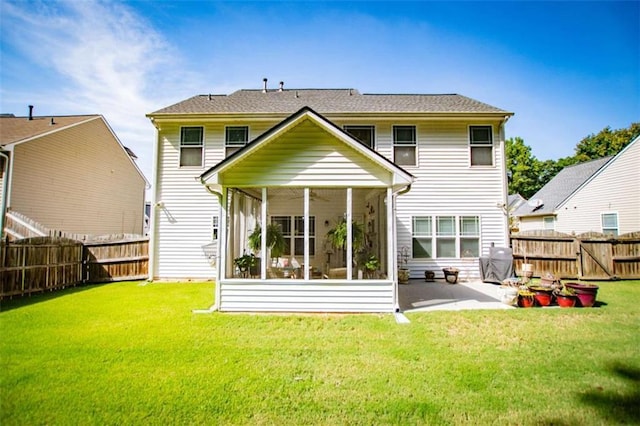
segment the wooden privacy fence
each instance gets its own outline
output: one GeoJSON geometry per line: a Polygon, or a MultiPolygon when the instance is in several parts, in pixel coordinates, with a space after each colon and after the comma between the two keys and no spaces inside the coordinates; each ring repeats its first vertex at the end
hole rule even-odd
{"type": "Polygon", "coordinates": [[[596,280],[640,279],[640,231],[615,237],[599,233],[589,233],[578,235],[570,235],[552,231],[528,231],[515,234],[511,236],[515,270],[520,273],[523,263],[533,264],[534,276],[540,276],[547,273],[552,273],[560,278],[571,279],[596,280]]]}
{"type": "Polygon", "coordinates": [[[84,262],[86,270],[85,282],[104,282],[146,279],[148,275],[149,245],[149,240],[146,238],[129,239],[120,241],[110,241],[88,242],[84,242],[84,262]]]}
{"type": "Polygon", "coordinates": [[[8,297],[64,288],[80,284],[143,279],[147,278],[148,264],[148,238],[128,239],[124,240],[83,242],[66,238],[52,237],[36,237],[9,242],[7,241],[0,242],[0,297],[8,297]]]}

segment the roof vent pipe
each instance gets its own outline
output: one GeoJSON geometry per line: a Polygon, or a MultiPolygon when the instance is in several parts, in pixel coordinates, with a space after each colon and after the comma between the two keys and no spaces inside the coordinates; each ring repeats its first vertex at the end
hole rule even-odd
{"type": "Polygon", "coordinates": [[[285,82],[281,81],[280,82],[279,92],[282,92],[283,91],[284,83],[285,82]]]}
{"type": "Polygon", "coordinates": [[[33,110],[34,106],[33,105],[29,105],[28,107],[29,109],[29,113],[28,120],[33,120],[33,110]]]}
{"type": "Polygon", "coordinates": [[[54,117],[51,117],[50,122],[50,126],[52,126],[56,124],[54,120],[54,117]]]}
{"type": "Polygon", "coordinates": [[[267,83],[268,79],[267,78],[263,78],[263,85],[264,83],[263,89],[263,93],[267,93],[267,83]]]}

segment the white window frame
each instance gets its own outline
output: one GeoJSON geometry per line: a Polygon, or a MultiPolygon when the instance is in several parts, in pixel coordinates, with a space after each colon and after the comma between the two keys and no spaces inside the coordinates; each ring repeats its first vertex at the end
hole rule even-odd
{"type": "Polygon", "coordinates": [[[180,126],[179,143],[179,154],[178,163],[179,167],[195,167],[202,168],[204,165],[204,149],[205,131],[204,126],[180,126]],[[183,150],[193,150],[200,149],[200,164],[196,165],[182,165],[182,154],[183,150]],[[187,129],[196,129],[196,128],[201,130],[199,144],[185,144],[184,138],[184,134],[187,129]]]}
{"type": "Polygon", "coordinates": [[[542,221],[543,219],[543,229],[548,230],[555,230],[555,216],[543,216],[542,221]]]}
{"type": "Polygon", "coordinates": [[[604,234],[613,233],[614,237],[619,235],[619,216],[618,212],[607,211],[600,214],[601,232],[604,234]],[[605,216],[610,216],[615,218],[615,227],[605,226],[605,216]]]}
{"type": "Polygon", "coordinates": [[[412,216],[412,258],[417,259],[433,259],[433,240],[434,242],[433,233],[434,233],[433,216],[412,216]],[[419,242],[420,240],[427,245],[428,249],[427,256],[419,255],[421,256],[416,256],[416,252],[415,248],[418,240],[419,242]],[[422,221],[423,220],[428,220],[428,228],[425,232],[421,232],[417,231],[416,220],[422,221]]]}
{"type": "Polygon", "coordinates": [[[218,215],[214,215],[213,217],[212,215],[212,241],[217,241],[219,237],[219,227],[220,229],[219,217],[218,215]]]}
{"type": "Polygon", "coordinates": [[[357,140],[365,146],[369,147],[370,149],[375,150],[376,148],[376,134],[374,125],[344,125],[343,127],[344,131],[357,140]],[[361,140],[357,137],[351,133],[351,130],[363,130],[365,129],[371,131],[371,144],[369,145],[361,140]]]}
{"type": "Polygon", "coordinates": [[[469,163],[471,167],[494,167],[495,163],[494,135],[493,126],[491,125],[470,125],[468,130],[469,146],[469,163]],[[491,160],[490,164],[473,164],[473,151],[475,148],[480,149],[485,149],[490,148],[491,153],[490,156],[491,160]],[[475,141],[473,138],[473,130],[476,129],[489,129],[489,134],[490,141],[475,141]]]}
{"type": "Polygon", "coordinates": [[[458,235],[459,233],[458,253],[461,258],[477,258],[480,256],[480,252],[481,248],[480,243],[481,233],[480,216],[476,215],[458,215],[459,230],[458,235]],[[476,254],[472,254],[471,256],[465,256],[466,250],[462,249],[463,240],[469,241],[473,241],[477,240],[476,254]],[[470,219],[475,220],[475,232],[471,233],[466,233],[463,224],[463,220],[470,219]]]}
{"type": "Polygon", "coordinates": [[[412,216],[412,259],[422,260],[429,259],[449,259],[478,258],[482,247],[482,221],[480,215],[458,214],[441,214],[437,215],[422,215],[412,216]],[[420,256],[416,257],[414,246],[416,239],[430,239],[430,257],[420,256]],[[441,256],[438,247],[438,239],[442,240],[444,239],[454,241],[455,249],[455,253],[453,257],[447,256],[441,256]],[[451,218],[454,228],[452,233],[443,234],[439,232],[438,221],[440,219],[451,218]],[[416,219],[427,219],[428,217],[431,222],[431,231],[423,233],[416,231],[416,219]],[[463,241],[477,240],[477,245],[476,254],[469,256],[465,256],[465,250],[463,250],[463,241]],[[475,232],[467,233],[461,223],[466,219],[472,219],[476,221],[475,232]]]}
{"type": "Polygon", "coordinates": [[[402,167],[418,167],[418,156],[417,141],[418,137],[417,132],[417,125],[393,125],[392,128],[393,150],[393,162],[402,167]],[[414,164],[402,164],[397,162],[396,155],[396,148],[407,148],[412,146],[414,150],[414,164]],[[413,128],[413,141],[398,141],[396,134],[396,130],[403,128],[413,128]]]}
{"type": "MultiPolygon", "coordinates": [[[[281,253],[284,256],[304,256],[304,252],[296,254],[295,249],[296,251],[295,243],[297,239],[304,241],[304,216],[298,215],[288,215],[285,214],[281,215],[273,215],[270,219],[272,224],[276,218],[286,218],[288,221],[290,229],[288,233],[283,230],[283,236],[287,242],[289,248],[288,252],[281,253]],[[298,220],[302,219],[302,229],[297,229],[298,220]]],[[[317,228],[316,217],[310,214],[309,219],[310,223],[309,230],[309,248],[310,256],[315,256],[317,237],[317,228]],[[314,226],[312,230],[311,223],[313,220],[314,226]]],[[[303,251],[304,249],[304,243],[303,245],[303,251]]]]}
{"type": "Polygon", "coordinates": [[[229,126],[225,126],[224,135],[225,158],[229,156],[243,148],[249,142],[250,138],[250,131],[249,126],[241,125],[231,125],[229,126]],[[231,129],[241,129],[239,128],[245,129],[246,133],[246,140],[241,144],[234,141],[230,142],[228,139],[229,131],[231,129]]]}

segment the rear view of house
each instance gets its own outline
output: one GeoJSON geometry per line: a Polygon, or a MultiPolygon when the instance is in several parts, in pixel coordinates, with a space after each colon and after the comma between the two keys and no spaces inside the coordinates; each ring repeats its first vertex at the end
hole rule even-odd
{"type": "MultiPolygon", "coordinates": [[[[10,214],[17,213],[19,217],[33,224],[35,228],[62,231],[74,234],[89,234],[98,235],[122,233],[143,234],[145,188],[149,184],[135,163],[133,153],[124,147],[101,115],[53,116],[41,117],[31,115],[31,108],[28,118],[5,115],[0,118],[0,158],[2,162],[2,183],[0,191],[3,205],[10,214]]],[[[9,238],[23,238],[22,231],[6,228],[9,238]]]]}
{"type": "Polygon", "coordinates": [[[424,277],[425,270],[432,270],[442,277],[442,267],[458,267],[468,276],[479,276],[478,258],[494,246],[508,245],[508,229],[506,213],[507,190],[504,160],[504,125],[512,113],[460,95],[363,94],[354,89],[284,89],[268,89],[266,81],[263,90],[240,90],[228,95],[199,95],[147,115],[157,130],[153,210],[151,214],[150,279],[217,279],[216,308],[225,310],[350,311],[393,311],[397,306],[398,269],[409,269],[412,278],[424,277]],[[271,245],[269,232],[276,228],[284,241],[277,247],[271,245]]]}

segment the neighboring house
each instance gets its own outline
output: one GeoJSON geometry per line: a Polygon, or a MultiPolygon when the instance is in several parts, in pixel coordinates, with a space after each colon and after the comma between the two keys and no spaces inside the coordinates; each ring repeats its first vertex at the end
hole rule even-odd
{"type": "Polygon", "coordinates": [[[640,143],[638,137],[614,157],[607,157],[566,167],[542,188],[525,204],[520,207],[514,214],[520,221],[520,231],[548,229],[571,234],[579,234],[589,232],[597,232],[616,235],[640,231],[640,154],[640,143]]]}
{"type": "Polygon", "coordinates": [[[507,196],[504,150],[504,125],[512,113],[460,95],[418,95],[362,94],[353,89],[285,89],[261,90],[240,90],[228,95],[199,95],[147,115],[157,129],[153,210],[151,217],[150,279],[217,279],[215,309],[227,310],[348,311],[392,311],[397,308],[397,267],[409,267],[413,278],[424,277],[425,270],[434,270],[442,277],[442,267],[459,267],[472,276],[479,277],[478,257],[488,253],[490,246],[508,246],[507,218],[503,209],[507,196]],[[257,225],[264,229],[274,223],[284,232],[285,252],[273,260],[264,240],[255,254],[270,260],[260,262],[250,274],[240,272],[233,260],[252,251],[247,240],[257,225]],[[344,220],[349,228],[364,230],[364,247],[354,250],[358,238],[347,238],[345,250],[331,245],[326,235],[344,220]],[[372,256],[380,262],[375,272],[366,271],[363,265],[372,256]]]}
{"type": "MultiPolygon", "coordinates": [[[[0,158],[2,162],[2,183],[0,190],[3,204],[9,212],[16,212],[48,229],[74,234],[100,235],[121,233],[141,234],[143,230],[145,189],[149,184],[133,160],[131,152],[124,148],[102,115],[53,116],[41,117],[33,116],[30,109],[29,117],[17,117],[6,114],[0,117],[0,158]]],[[[20,238],[24,235],[17,235],[7,228],[6,233],[13,238],[20,238]]]]}
{"type": "Polygon", "coordinates": [[[509,216],[509,225],[511,232],[517,232],[519,224],[515,217],[513,215],[516,210],[522,205],[528,201],[519,194],[511,194],[508,196],[506,208],[509,216]]]}

